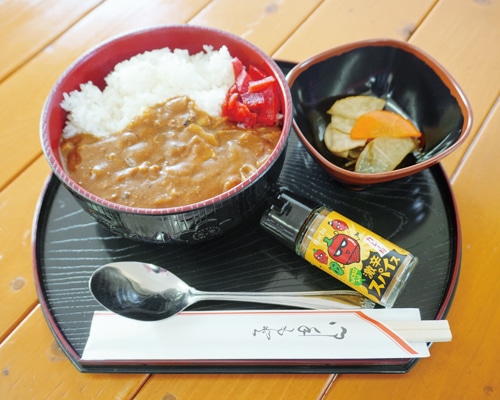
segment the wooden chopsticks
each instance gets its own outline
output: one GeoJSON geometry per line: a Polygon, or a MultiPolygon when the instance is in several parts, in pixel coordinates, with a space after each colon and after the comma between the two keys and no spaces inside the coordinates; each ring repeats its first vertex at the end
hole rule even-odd
{"type": "Polygon", "coordinates": [[[451,341],[452,337],[451,331],[447,320],[424,320],[420,321],[388,321],[383,323],[408,342],[442,342],[451,341]]]}

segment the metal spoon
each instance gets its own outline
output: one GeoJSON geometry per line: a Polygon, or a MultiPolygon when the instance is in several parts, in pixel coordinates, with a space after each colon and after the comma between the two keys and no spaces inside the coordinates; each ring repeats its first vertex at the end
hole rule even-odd
{"type": "Polygon", "coordinates": [[[92,275],[89,284],[90,290],[96,300],[109,310],[122,316],[138,320],[151,321],[166,319],[180,312],[198,301],[213,300],[235,301],[274,304],[313,309],[342,309],[373,308],[374,304],[359,293],[349,290],[298,292],[205,292],[194,289],[172,273],[156,265],[138,262],[116,262],[99,267],[92,275]]]}

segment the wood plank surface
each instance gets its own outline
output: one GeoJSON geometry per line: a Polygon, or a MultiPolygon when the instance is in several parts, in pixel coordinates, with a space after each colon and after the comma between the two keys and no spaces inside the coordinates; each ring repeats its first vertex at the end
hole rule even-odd
{"type": "Polygon", "coordinates": [[[2,374],[0,381],[0,399],[11,400],[66,399],[80,399],[84,400],[93,399],[131,399],[149,377],[148,375],[110,374],[103,375],[81,374],[75,369],[57,344],[45,321],[40,305],[23,322],[15,331],[12,338],[0,347],[0,355],[2,374]]]}
{"type": "Polygon", "coordinates": [[[83,1],[77,0],[67,0],[63,2],[56,0],[6,0],[0,2],[0,27],[6,34],[0,35],[0,47],[2,54],[0,61],[0,81],[31,58],[35,54],[67,29],[102,1],[94,0],[83,1]]]}
{"type": "Polygon", "coordinates": [[[130,0],[59,1],[55,0],[0,0],[0,119],[2,126],[0,137],[0,331],[0,399],[156,399],[169,400],[192,399],[375,399],[484,399],[496,399],[500,390],[500,376],[497,372],[496,336],[500,328],[500,316],[494,311],[500,284],[493,273],[499,253],[500,191],[489,179],[500,167],[496,152],[500,145],[500,53],[500,2],[496,0],[296,0],[237,2],[230,0],[152,0],[145,2],[130,0]],[[453,335],[452,342],[432,345],[430,358],[421,360],[407,375],[169,375],[82,374],[77,371],[58,347],[43,317],[34,288],[30,239],[35,205],[49,171],[40,149],[38,129],[41,108],[51,87],[58,77],[80,54],[109,37],[135,29],[170,23],[186,23],[212,26],[228,30],[247,39],[278,59],[300,61],[313,54],[343,43],[374,37],[389,37],[409,41],[433,56],[457,79],[472,103],[475,118],[472,135],[464,146],[445,160],[444,165],[452,180],[462,225],[463,251],[461,275],[455,299],[448,317],[453,335]]]}
{"type": "MultiPolygon", "coordinates": [[[[132,1],[127,9],[116,1],[108,1],[84,18],[0,86],[0,99],[7,104],[6,98],[19,97],[20,88],[31,82],[32,92],[25,95],[25,110],[31,110],[31,114],[24,117],[24,126],[20,125],[21,116],[18,107],[4,111],[3,116],[10,131],[2,150],[4,158],[1,163],[11,165],[11,175],[1,174],[4,186],[26,167],[25,180],[20,177],[16,179],[2,191],[9,198],[18,198],[21,194],[12,194],[11,190],[22,190],[27,182],[44,182],[39,175],[48,173],[48,167],[42,157],[28,168],[33,159],[40,156],[37,130],[39,114],[43,101],[51,86],[67,66],[82,52],[108,37],[131,29],[154,25],[158,23],[179,22],[189,19],[203,4],[195,2],[189,15],[183,1],[183,14],[166,12],[159,14],[157,5],[143,10],[132,1]],[[14,133],[27,138],[27,142],[13,140],[14,133]],[[85,35],[93,26],[100,26],[100,30],[93,30],[93,36],[85,35]],[[39,80],[39,71],[49,71],[44,80],[39,80]],[[165,15],[172,19],[167,21],[165,15]]],[[[103,379],[92,379],[89,384],[70,364],[60,353],[63,362],[54,379],[44,382],[36,380],[41,371],[52,371],[52,365],[45,365],[45,361],[32,365],[33,371],[26,371],[35,381],[27,382],[15,368],[4,369],[9,378],[5,394],[9,397],[28,398],[33,394],[30,388],[42,386],[48,392],[39,394],[43,398],[63,393],[72,398],[94,398],[81,396],[79,390],[81,386],[90,387],[86,393],[107,391],[111,398],[131,398],[132,390],[122,397],[122,393],[107,386],[110,379],[116,388],[121,380],[113,375],[98,375],[103,379]]],[[[291,396],[300,393],[299,389],[305,387],[320,396],[329,377],[322,374],[308,380],[304,377],[282,376],[263,377],[256,379],[242,375],[230,379],[233,393],[244,391],[250,394],[261,394],[268,391],[271,386],[275,386],[275,392],[291,396]],[[281,386],[284,378],[290,390],[284,390],[281,386]]],[[[18,238],[13,236],[10,245],[9,255],[19,252],[29,258],[23,267],[15,266],[11,256],[4,258],[6,267],[18,274],[22,272],[29,281],[18,308],[3,310],[7,316],[3,328],[4,338],[25,315],[37,303],[32,280],[31,252],[20,248],[18,238]]],[[[11,339],[0,347],[0,357],[3,365],[12,365],[11,359],[17,353],[29,354],[35,351],[25,342],[29,340],[25,330],[17,329],[11,335],[11,339]]],[[[170,390],[190,393],[201,377],[193,376],[187,381],[178,376],[168,377],[168,383],[175,383],[170,390]]],[[[211,392],[215,399],[222,389],[227,388],[227,377],[219,376],[219,385],[214,386],[210,379],[205,379],[205,386],[201,386],[200,397],[205,392],[211,392]]],[[[38,331],[44,323],[39,311],[27,317],[21,326],[29,330],[38,331]]],[[[9,226],[12,219],[18,219],[21,207],[5,209],[5,226],[9,226]]],[[[157,376],[148,388],[153,391],[165,383],[165,376],[157,376]]],[[[1,296],[6,309],[12,304],[12,293],[7,290],[1,296]]],[[[34,195],[26,196],[26,202],[32,201],[38,197],[41,187],[32,185],[34,195]]],[[[32,215],[20,223],[19,229],[29,229],[32,215]]],[[[52,339],[50,348],[57,349],[52,339]]],[[[32,204],[25,207],[31,210],[35,209],[32,204]]],[[[144,398],[148,398],[149,391],[145,391],[144,398]]],[[[19,361],[19,365],[26,363],[25,359],[19,361]]]]}
{"type": "Polygon", "coordinates": [[[31,240],[34,211],[45,181],[49,174],[50,169],[44,158],[40,157],[36,162],[7,188],[0,193],[0,268],[2,272],[0,276],[0,342],[4,339],[12,330],[33,308],[38,303],[34,285],[31,240]]]}
{"type": "Polygon", "coordinates": [[[496,155],[500,146],[500,101],[498,101],[477,135],[467,155],[467,162],[458,171],[452,183],[455,193],[459,194],[457,199],[461,221],[463,241],[463,250],[460,280],[452,307],[447,318],[453,335],[452,342],[435,344],[430,348],[431,358],[420,360],[407,376],[374,376],[341,375],[336,380],[324,400],[348,398],[352,400],[365,399],[368,392],[372,400],[386,399],[390,390],[390,399],[492,399],[498,397],[500,389],[500,375],[498,371],[498,356],[497,343],[500,330],[500,314],[496,311],[497,297],[500,290],[500,283],[494,272],[500,256],[500,232],[497,227],[500,223],[500,214],[490,212],[498,207],[500,188],[491,182],[491,171],[500,171],[500,160],[496,155]]]}
{"type": "MultiPolygon", "coordinates": [[[[164,23],[183,23],[205,5],[205,0],[182,1],[183,7],[179,7],[179,1],[166,3],[159,1],[151,3],[151,8],[142,7],[134,1],[125,1],[110,0],[97,8],[74,26],[61,38],[54,42],[0,85],[0,119],[2,123],[2,134],[0,138],[0,189],[4,188],[41,154],[38,129],[41,110],[46,97],[57,78],[71,62],[88,49],[111,36],[131,30],[164,23]],[[44,79],[40,79],[40,71],[44,71],[44,79]],[[96,30],[94,26],[102,26],[101,30],[96,30]],[[11,101],[14,97],[18,101],[11,101]]],[[[45,162],[41,159],[38,165],[32,166],[27,179],[23,179],[1,194],[7,199],[20,198],[16,202],[5,200],[0,210],[2,221],[0,248],[1,252],[0,264],[6,272],[0,276],[0,293],[2,316],[0,323],[0,337],[4,337],[15,323],[20,320],[33,305],[36,299],[32,282],[31,259],[31,249],[29,237],[35,204],[49,170],[45,162]]]]}
{"type": "Polygon", "coordinates": [[[424,0],[420,1],[406,0],[399,1],[387,0],[336,0],[323,2],[310,16],[274,54],[275,58],[297,62],[302,61],[320,52],[339,45],[360,40],[376,38],[390,38],[402,40],[407,40],[432,8],[436,0],[424,0]]]}
{"type": "Polygon", "coordinates": [[[165,2],[160,0],[148,1],[148,7],[134,0],[108,0],[78,22],[62,36],[46,47],[35,57],[6,80],[0,84],[0,121],[2,121],[2,133],[0,140],[0,190],[4,187],[32,161],[41,154],[39,138],[39,121],[44,102],[52,86],[65,69],[78,57],[93,46],[113,36],[133,30],[162,24],[186,22],[206,4],[208,0],[180,0],[165,2]],[[42,72],[44,79],[39,79],[42,72]]]}
{"type": "Polygon", "coordinates": [[[244,7],[236,6],[235,0],[214,0],[191,20],[190,24],[210,26],[226,30],[242,37],[256,45],[268,54],[272,54],[286,40],[289,33],[294,31],[295,27],[300,25],[320,4],[322,0],[283,0],[278,2],[266,0],[254,0],[247,3],[244,7]]]}
{"type": "Polygon", "coordinates": [[[500,41],[500,1],[442,0],[438,2],[394,1],[388,0],[385,5],[380,1],[326,2],[320,6],[300,28],[274,53],[274,57],[294,61],[303,60],[319,52],[344,43],[367,38],[386,37],[409,41],[431,55],[449,71],[463,89],[471,103],[474,115],[474,123],[471,135],[466,144],[445,159],[443,163],[450,176],[454,171],[481,123],[499,95],[500,69],[500,52],[492,49],[498,49],[500,41]],[[379,9],[384,9],[383,18],[379,9]],[[355,20],[355,28],[351,27],[355,20]],[[315,40],[307,40],[313,36],[315,40]]]}
{"type": "Polygon", "coordinates": [[[411,43],[423,49],[431,55],[448,70],[462,88],[472,105],[474,122],[472,132],[466,144],[462,146],[446,158],[443,163],[448,173],[452,175],[489,111],[500,94],[500,1],[441,0],[432,10],[425,20],[410,39],[411,43]]]}
{"type": "Polygon", "coordinates": [[[217,400],[222,398],[227,399],[261,399],[288,400],[321,399],[331,383],[335,376],[321,375],[297,375],[293,374],[281,375],[267,374],[203,375],[153,375],[140,391],[135,400],[164,399],[217,400]]]}

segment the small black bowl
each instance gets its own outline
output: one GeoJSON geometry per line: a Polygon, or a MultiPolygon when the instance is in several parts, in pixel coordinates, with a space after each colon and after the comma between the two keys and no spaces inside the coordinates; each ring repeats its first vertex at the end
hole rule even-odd
{"type": "Polygon", "coordinates": [[[330,49],[296,65],[286,76],[291,90],[293,106],[293,126],[301,142],[322,167],[336,179],[348,185],[362,186],[399,179],[419,172],[437,163],[463,143],[472,126],[472,112],[468,101],[459,86],[446,70],[432,58],[417,48],[405,42],[388,39],[380,39],[357,42],[330,49]],[[408,158],[395,170],[382,173],[360,173],[343,168],[344,160],[333,155],[324,145],[323,136],[325,128],[330,121],[330,115],[326,113],[335,100],[346,96],[364,94],[385,98],[389,108],[410,118],[423,135],[424,148],[418,158],[408,158]]]}

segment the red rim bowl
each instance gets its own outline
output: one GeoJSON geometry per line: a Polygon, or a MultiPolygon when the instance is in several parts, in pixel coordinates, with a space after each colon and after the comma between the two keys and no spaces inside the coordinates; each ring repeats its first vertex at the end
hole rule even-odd
{"type": "Polygon", "coordinates": [[[108,228],[122,236],[156,242],[193,242],[219,236],[246,217],[264,202],[271,191],[271,187],[279,175],[291,127],[292,104],[288,84],[278,65],[265,53],[249,42],[228,32],[206,27],[186,25],[171,25],[136,31],[110,39],[85,53],[66,70],[54,85],[45,103],[41,117],[40,128],[42,148],[55,176],[67,187],[87,212],[108,228]],[[104,85],[104,77],[120,62],[145,51],[167,47],[186,49],[192,54],[202,51],[204,45],[210,45],[217,50],[224,44],[233,57],[237,57],[246,65],[253,64],[277,79],[283,116],[281,136],[269,159],[249,178],[232,189],[210,199],[179,207],[153,209],[129,207],[105,200],[85,190],[70,178],[64,169],[59,150],[59,145],[67,114],[60,106],[64,94],[80,88],[80,84],[90,81],[102,89],[104,85]],[[208,220],[211,228],[203,228],[204,232],[193,239],[193,234],[208,220]],[[231,209],[222,213],[221,209],[231,209]]]}

